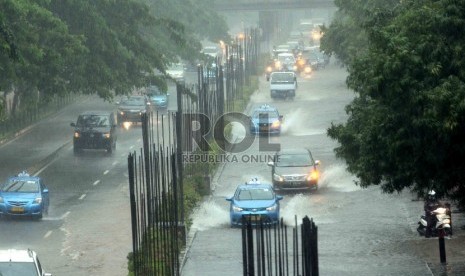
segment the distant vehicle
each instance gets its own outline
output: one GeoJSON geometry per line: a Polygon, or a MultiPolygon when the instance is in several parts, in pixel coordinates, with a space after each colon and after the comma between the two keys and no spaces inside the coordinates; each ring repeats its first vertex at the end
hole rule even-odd
{"type": "MultiPolygon", "coordinates": [[[[25,216],[41,219],[43,215],[48,213],[49,203],[49,191],[41,178],[36,176],[31,176],[26,172],[22,172],[15,176],[9,178],[5,184],[0,188],[0,214],[2,217],[25,216]]],[[[3,273],[1,266],[0,269],[0,275],[8,275],[3,273]]],[[[27,275],[25,274],[14,274],[17,275],[27,275]]]]}
{"type": "Polygon", "coordinates": [[[77,119],[76,123],[72,122],[70,125],[74,128],[73,143],[74,153],[79,153],[84,149],[105,149],[108,153],[112,153],[114,149],[116,149],[117,134],[116,130],[117,122],[114,113],[109,111],[87,111],[80,114],[77,119]]]}
{"type": "Polygon", "coordinates": [[[320,173],[318,169],[320,162],[319,160],[314,160],[310,150],[303,148],[296,148],[294,149],[283,149],[275,153],[273,160],[275,160],[267,164],[272,167],[271,175],[272,179],[273,187],[275,191],[287,191],[318,190],[318,182],[320,173]]]}
{"type": "Polygon", "coordinates": [[[276,64],[277,70],[282,71],[293,71],[293,72],[297,71],[296,59],[293,53],[279,53],[277,57],[277,61],[278,63],[276,64]]]}
{"type": "Polygon", "coordinates": [[[0,250],[0,275],[5,276],[51,276],[52,274],[44,272],[41,264],[37,255],[35,251],[28,249],[21,250],[15,249],[6,249],[4,250],[0,250]]]}
{"type": "Polygon", "coordinates": [[[182,63],[174,63],[169,66],[166,71],[167,74],[176,81],[179,82],[184,82],[185,80],[185,74],[186,66],[182,63]]]}
{"type": "Polygon", "coordinates": [[[169,94],[160,90],[157,86],[149,86],[147,89],[147,96],[152,106],[153,106],[158,109],[166,109],[168,105],[168,96],[169,94]]]}
{"type": "Polygon", "coordinates": [[[273,49],[273,54],[276,58],[279,54],[284,53],[292,53],[292,49],[290,45],[286,44],[282,44],[275,47],[273,49]]]}
{"type": "Polygon", "coordinates": [[[219,48],[220,47],[214,46],[206,46],[201,50],[201,54],[202,53],[209,56],[214,59],[221,58],[220,54],[221,52],[219,48]]]}
{"type": "Polygon", "coordinates": [[[268,133],[273,134],[281,134],[281,127],[283,119],[283,116],[279,114],[278,109],[274,107],[267,104],[264,104],[255,109],[250,117],[251,123],[250,128],[250,132],[254,134],[268,133]]]}
{"type": "Polygon", "coordinates": [[[257,182],[253,182],[249,184],[248,183],[239,185],[235,191],[234,196],[225,199],[230,202],[230,221],[231,227],[235,227],[242,226],[243,222],[243,219],[248,221],[253,225],[272,225],[278,223],[280,214],[280,205],[279,201],[283,199],[283,197],[274,193],[272,185],[268,184],[261,184],[257,182]]]}
{"type": "Polygon", "coordinates": [[[282,98],[286,99],[287,98],[294,99],[296,93],[297,85],[297,78],[295,72],[272,72],[270,75],[270,94],[271,98],[282,98]]]}
{"type": "Polygon", "coordinates": [[[117,102],[118,106],[117,121],[120,124],[127,122],[138,123],[142,121],[142,115],[150,111],[151,111],[151,104],[147,96],[143,95],[144,96],[138,96],[134,95],[123,99],[119,102],[117,102]]]}

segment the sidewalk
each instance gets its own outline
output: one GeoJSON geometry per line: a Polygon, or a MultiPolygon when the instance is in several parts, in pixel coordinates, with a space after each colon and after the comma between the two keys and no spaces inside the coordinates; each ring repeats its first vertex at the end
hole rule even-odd
{"type": "Polygon", "coordinates": [[[417,251],[420,257],[422,257],[431,271],[431,275],[438,276],[461,276],[465,275],[465,230],[461,229],[461,226],[465,225],[465,213],[461,212],[462,213],[452,212],[453,232],[453,236],[450,238],[445,238],[446,259],[446,263],[442,264],[441,263],[439,247],[439,238],[427,238],[416,240],[412,245],[417,251]]]}

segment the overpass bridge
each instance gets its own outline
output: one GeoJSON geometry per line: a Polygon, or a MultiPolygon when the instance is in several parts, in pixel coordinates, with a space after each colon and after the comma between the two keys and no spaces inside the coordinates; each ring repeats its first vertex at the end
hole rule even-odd
{"type": "Polygon", "coordinates": [[[312,9],[331,8],[335,8],[334,0],[215,0],[215,9],[218,11],[276,11],[291,10],[312,9]]]}

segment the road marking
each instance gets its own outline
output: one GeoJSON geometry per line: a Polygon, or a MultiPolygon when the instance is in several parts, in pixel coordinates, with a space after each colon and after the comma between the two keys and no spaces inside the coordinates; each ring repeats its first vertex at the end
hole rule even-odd
{"type": "Polygon", "coordinates": [[[81,200],[85,198],[86,196],[86,194],[82,194],[79,198],[79,200],[81,200]]]}
{"type": "Polygon", "coordinates": [[[109,173],[109,170],[106,170],[106,172],[105,170],[103,174],[105,175],[109,173]]]}
{"type": "Polygon", "coordinates": [[[114,161],[112,164],[112,166],[116,166],[114,165],[118,164],[118,161],[114,161]]]}
{"type": "Polygon", "coordinates": [[[99,184],[100,180],[96,180],[93,184],[94,186],[98,184],[99,184]]]}
{"type": "Polygon", "coordinates": [[[134,145],[132,145],[129,147],[130,149],[134,148],[134,145]]]}
{"type": "Polygon", "coordinates": [[[44,235],[44,239],[48,238],[52,233],[51,229],[50,231],[49,231],[44,235]]]}
{"type": "Polygon", "coordinates": [[[70,211],[68,211],[60,217],[62,218],[60,219],[65,219],[70,213],[70,211]]]}
{"type": "Polygon", "coordinates": [[[33,175],[33,176],[37,176],[52,164],[55,160],[51,161],[53,162],[50,162],[46,165],[33,175]]]}

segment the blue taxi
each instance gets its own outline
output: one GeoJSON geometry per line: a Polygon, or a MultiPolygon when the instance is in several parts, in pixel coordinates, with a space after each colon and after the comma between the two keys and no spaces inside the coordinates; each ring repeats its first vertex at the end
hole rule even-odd
{"type": "Polygon", "coordinates": [[[279,114],[278,110],[274,107],[267,104],[264,104],[255,109],[250,117],[250,132],[253,134],[263,134],[261,133],[278,134],[278,136],[281,132],[281,128],[283,120],[283,116],[279,114]]]}
{"type": "Polygon", "coordinates": [[[225,199],[230,202],[230,219],[231,227],[237,227],[242,226],[244,221],[249,221],[253,225],[272,225],[277,224],[280,218],[280,201],[283,197],[275,193],[271,184],[262,184],[255,180],[254,181],[239,185],[236,189],[234,196],[225,199]]]}
{"type": "Polygon", "coordinates": [[[26,172],[22,172],[15,176],[9,178],[5,184],[0,189],[0,216],[28,216],[38,218],[42,218],[44,213],[48,213],[49,201],[49,192],[42,179],[36,176],[31,176],[26,172]]]}

